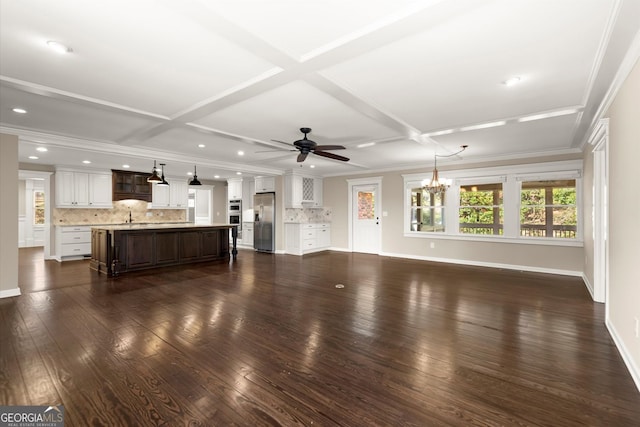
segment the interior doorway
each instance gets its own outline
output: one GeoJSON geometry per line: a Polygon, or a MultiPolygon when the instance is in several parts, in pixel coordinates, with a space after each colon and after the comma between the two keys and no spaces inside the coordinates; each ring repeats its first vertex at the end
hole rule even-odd
{"type": "Polygon", "coordinates": [[[593,297],[594,301],[606,303],[608,292],[609,260],[608,241],[608,119],[602,119],[589,142],[594,146],[593,151],[593,224],[594,252],[593,256],[594,270],[593,297]]]}
{"type": "Polygon", "coordinates": [[[51,223],[53,203],[51,196],[51,172],[47,172],[19,170],[18,193],[19,206],[18,219],[18,244],[19,248],[36,247],[43,247],[43,259],[51,259],[51,223]]]}
{"type": "Polygon", "coordinates": [[[213,223],[213,186],[207,185],[203,185],[196,188],[189,188],[188,211],[188,221],[197,224],[209,224],[213,223]]]}

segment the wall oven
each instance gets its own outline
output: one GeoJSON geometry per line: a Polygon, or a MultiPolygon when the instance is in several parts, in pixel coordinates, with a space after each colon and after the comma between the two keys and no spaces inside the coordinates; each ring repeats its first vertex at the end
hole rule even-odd
{"type": "Polygon", "coordinates": [[[240,231],[242,227],[242,200],[229,200],[229,224],[236,225],[238,226],[238,231],[240,231]]]}

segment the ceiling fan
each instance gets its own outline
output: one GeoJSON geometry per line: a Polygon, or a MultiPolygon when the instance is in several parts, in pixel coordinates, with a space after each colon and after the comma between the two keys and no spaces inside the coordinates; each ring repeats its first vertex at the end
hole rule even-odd
{"type": "MultiPolygon", "coordinates": [[[[308,139],[307,134],[311,133],[311,128],[304,127],[299,130],[304,134],[304,138],[293,142],[294,147],[300,152],[297,158],[297,162],[303,162],[309,153],[311,153],[328,158],[341,161],[349,161],[350,158],[327,152],[331,150],[336,150],[345,149],[345,147],[341,145],[318,145],[313,141],[308,139]]],[[[277,140],[271,140],[276,142],[285,143],[285,142],[277,140]]]]}

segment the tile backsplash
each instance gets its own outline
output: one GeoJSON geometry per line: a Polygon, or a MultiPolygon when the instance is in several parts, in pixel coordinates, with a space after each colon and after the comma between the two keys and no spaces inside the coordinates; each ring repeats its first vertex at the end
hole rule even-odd
{"type": "Polygon", "coordinates": [[[129,218],[129,212],[131,212],[131,216],[134,223],[155,223],[178,222],[186,222],[186,211],[182,209],[147,209],[148,203],[143,201],[135,200],[113,201],[113,208],[109,209],[85,209],[53,208],[53,225],[71,225],[116,224],[125,223],[129,218]],[[147,216],[148,212],[153,215],[147,216]]]}
{"type": "Polygon", "coordinates": [[[310,223],[331,223],[332,212],[330,208],[285,208],[285,222],[310,223]]]}

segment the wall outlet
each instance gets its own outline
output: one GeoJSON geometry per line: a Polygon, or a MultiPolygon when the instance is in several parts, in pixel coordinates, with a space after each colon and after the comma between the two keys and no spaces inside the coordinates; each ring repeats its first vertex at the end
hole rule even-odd
{"type": "Polygon", "coordinates": [[[433,249],[435,248],[435,242],[430,242],[430,248],[433,249]]]}

